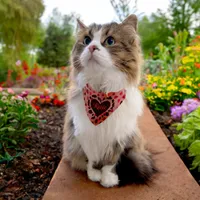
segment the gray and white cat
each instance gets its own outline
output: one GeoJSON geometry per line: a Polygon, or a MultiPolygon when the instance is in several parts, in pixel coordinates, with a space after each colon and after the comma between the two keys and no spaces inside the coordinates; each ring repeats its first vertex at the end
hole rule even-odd
{"type": "Polygon", "coordinates": [[[154,165],[150,154],[145,148],[144,140],[138,128],[137,119],[142,113],[143,109],[143,98],[138,90],[138,86],[140,79],[140,74],[142,62],[142,57],[139,39],[137,32],[137,16],[131,15],[121,23],[112,23],[101,25],[93,24],[88,27],[78,20],[78,30],[76,42],[72,51],[71,60],[72,67],[70,77],[70,84],[68,94],[68,106],[65,121],[63,141],[63,158],[70,162],[74,169],[87,171],[88,178],[93,181],[99,182],[103,187],[112,187],[118,185],[123,185],[129,183],[143,183],[150,179],[154,171],[154,165]],[[88,83],[97,93],[100,92],[107,94],[117,92],[121,90],[126,91],[126,97],[118,108],[100,124],[94,125],[89,118],[86,110],[83,91],[88,83]]]}

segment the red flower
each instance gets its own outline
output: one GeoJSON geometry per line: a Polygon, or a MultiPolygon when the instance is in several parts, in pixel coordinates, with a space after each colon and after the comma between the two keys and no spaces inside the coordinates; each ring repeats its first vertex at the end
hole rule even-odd
{"type": "Polygon", "coordinates": [[[59,103],[59,100],[58,99],[54,99],[53,102],[53,103],[56,107],[59,103]]]}
{"type": "Polygon", "coordinates": [[[59,72],[57,75],[58,80],[59,79],[61,79],[61,74],[59,72]]]}
{"type": "Polygon", "coordinates": [[[32,105],[31,103],[32,107],[38,111],[41,109],[40,107],[32,103],[32,105]]]}
{"type": "Polygon", "coordinates": [[[61,70],[66,70],[66,68],[67,67],[63,66],[62,65],[61,70]]]}
{"type": "Polygon", "coordinates": [[[37,97],[36,97],[30,102],[34,104],[37,103],[39,98],[37,97]]]}
{"type": "Polygon", "coordinates": [[[20,81],[21,79],[22,78],[20,73],[19,73],[16,78],[17,81],[20,81]]]}
{"type": "Polygon", "coordinates": [[[65,105],[65,101],[61,101],[57,99],[54,99],[53,102],[54,105],[57,106],[61,106],[65,105]]]}
{"type": "Polygon", "coordinates": [[[0,85],[1,88],[5,83],[6,82],[1,82],[0,85]]]}
{"type": "Polygon", "coordinates": [[[51,99],[49,98],[45,98],[45,103],[50,103],[51,101],[51,99]]]}
{"type": "Polygon", "coordinates": [[[22,63],[22,67],[26,75],[27,74],[28,75],[29,66],[28,65],[26,62],[27,61],[23,61],[22,63]]]}
{"type": "Polygon", "coordinates": [[[200,69],[200,63],[196,63],[194,64],[196,68],[200,69]]]}
{"type": "Polygon", "coordinates": [[[45,98],[41,98],[40,101],[40,103],[44,104],[45,102],[45,98]]]}
{"type": "Polygon", "coordinates": [[[183,68],[183,72],[186,72],[188,70],[184,69],[183,68]]]}
{"type": "Polygon", "coordinates": [[[34,67],[31,71],[31,75],[37,75],[38,71],[39,71],[38,68],[34,67]]]}
{"type": "Polygon", "coordinates": [[[56,85],[58,85],[62,82],[58,79],[56,79],[55,82],[56,85]]]}
{"type": "Polygon", "coordinates": [[[52,93],[53,99],[58,99],[58,95],[57,94],[53,94],[52,93]]]}

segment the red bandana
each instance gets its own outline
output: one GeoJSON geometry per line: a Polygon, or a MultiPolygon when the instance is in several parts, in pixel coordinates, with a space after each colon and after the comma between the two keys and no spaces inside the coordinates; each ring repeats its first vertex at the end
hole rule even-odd
{"type": "Polygon", "coordinates": [[[108,116],[109,116],[118,108],[125,98],[126,96],[126,91],[127,90],[123,89],[117,92],[111,92],[107,94],[102,92],[98,92],[94,91],[88,84],[83,88],[83,91],[85,106],[87,114],[91,122],[95,125],[97,125],[106,120],[108,116]]]}

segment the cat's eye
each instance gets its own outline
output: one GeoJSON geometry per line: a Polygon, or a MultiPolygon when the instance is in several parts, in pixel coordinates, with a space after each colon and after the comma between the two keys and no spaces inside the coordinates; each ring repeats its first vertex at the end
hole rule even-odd
{"type": "Polygon", "coordinates": [[[115,44],[115,41],[113,37],[111,36],[110,36],[105,40],[105,44],[109,46],[111,46],[115,44]]]}
{"type": "Polygon", "coordinates": [[[86,45],[87,45],[91,42],[91,38],[89,36],[85,36],[83,43],[86,45]]]}

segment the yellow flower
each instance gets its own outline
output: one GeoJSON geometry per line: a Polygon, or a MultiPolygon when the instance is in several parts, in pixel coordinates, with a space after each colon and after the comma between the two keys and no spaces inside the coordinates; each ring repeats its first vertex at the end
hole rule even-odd
{"type": "Polygon", "coordinates": [[[192,82],[190,81],[186,81],[186,83],[185,84],[189,86],[193,85],[192,84],[192,82]]]}
{"type": "Polygon", "coordinates": [[[163,95],[161,94],[163,93],[158,92],[157,95],[160,99],[163,95]]]}
{"type": "Polygon", "coordinates": [[[191,58],[187,56],[186,56],[182,58],[182,63],[184,64],[192,62],[194,62],[194,58],[191,58]]]}
{"type": "Polygon", "coordinates": [[[153,76],[150,74],[147,75],[147,80],[151,81],[149,80],[151,80],[153,76]]]}
{"type": "Polygon", "coordinates": [[[173,91],[177,90],[177,87],[173,85],[171,85],[166,89],[169,91],[173,91]]]}
{"type": "Polygon", "coordinates": [[[191,89],[186,88],[182,88],[180,91],[186,94],[192,94],[193,93],[191,89]]]}

